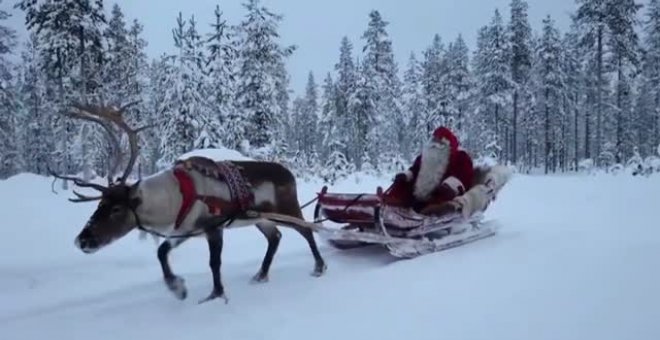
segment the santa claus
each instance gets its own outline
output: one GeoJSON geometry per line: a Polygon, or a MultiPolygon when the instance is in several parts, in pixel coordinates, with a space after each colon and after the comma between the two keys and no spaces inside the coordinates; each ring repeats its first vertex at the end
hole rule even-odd
{"type": "Polygon", "coordinates": [[[459,208],[452,199],[465,193],[472,186],[474,173],[473,164],[470,156],[465,151],[460,149],[458,139],[447,127],[439,127],[433,133],[431,139],[409,169],[396,175],[394,184],[391,190],[390,197],[395,199],[404,204],[423,214],[442,214],[452,210],[456,212],[459,208]]]}

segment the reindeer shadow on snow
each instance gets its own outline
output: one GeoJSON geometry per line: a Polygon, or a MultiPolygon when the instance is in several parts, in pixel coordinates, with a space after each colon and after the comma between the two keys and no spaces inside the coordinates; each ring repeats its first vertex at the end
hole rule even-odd
{"type": "Polygon", "coordinates": [[[132,183],[127,182],[138,155],[138,133],[150,127],[132,128],[123,119],[124,111],[136,102],[120,107],[74,104],[69,116],[99,124],[107,134],[114,150],[114,163],[109,175],[113,175],[124,157],[113,125],[127,135],[130,148],[130,156],[123,174],[115,182],[109,176],[107,185],[92,183],[77,177],[60,175],[48,169],[49,173],[56,178],[72,181],[78,187],[91,188],[101,193],[97,196],[88,196],[72,191],[78,198],[70,198],[71,202],[99,201],[98,205],[75,239],[75,245],[85,254],[93,254],[136,229],[166,238],[158,247],[157,254],[166,286],[179,300],[187,299],[187,291],[183,278],[174,273],[168,261],[168,256],[171,251],[191,238],[206,237],[209,253],[209,265],[213,281],[212,292],[201,303],[220,298],[228,302],[220,274],[224,229],[255,226],[267,240],[267,248],[259,269],[252,279],[255,282],[266,282],[273,259],[278,249],[282,235],[277,226],[289,227],[295,230],[307,241],[314,260],[313,276],[319,277],[325,273],[327,266],[319,250],[311,228],[305,221],[298,198],[296,180],[292,172],[279,163],[264,161],[226,161],[218,162],[202,157],[194,157],[175,162],[171,168],[132,183]],[[271,216],[287,217],[278,219],[271,216]]]}

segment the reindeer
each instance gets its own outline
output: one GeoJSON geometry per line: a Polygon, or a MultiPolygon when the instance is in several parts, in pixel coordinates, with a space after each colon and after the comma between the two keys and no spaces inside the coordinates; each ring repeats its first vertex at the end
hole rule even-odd
{"type": "MultiPolygon", "coordinates": [[[[77,198],[69,198],[73,202],[99,201],[98,206],[75,239],[75,245],[85,254],[92,254],[109,245],[137,228],[167,238],[158,247],[157,256],[160,263],[165,284],[175,297],[183,301],[188,295],[183,279],[172,271],[167,258],[171,251],[192,237],[205,236],[209,250],[209,264],[213,282],[213,289],[210,295],[199,303],[218,298],[228,302],[221,279],[220,271],[224,229],[255,225],[267,240],[267,248],[260,267],[252,279],[256,282],[267,282],[272,261],[280,242],[281,232],[277,229],[278,225],[293,228],[306,239],[315,261],[312,275],[318,277],[323,275],[327,268],[315,241],[312,229],[297,221],[304,221],[297,194],[296,178],[289,170],[279,163],[264,161],[245,161],[215,162],[209,159],[198,157],[175,163],[173,167],[131,183],[126,182],[138,155],[138,133],[148,127],[134,129],[125,123],[122,115],[127,106],[121,108],[74,104],[78,111],[68,113],[73,117],[101,124],[119,149],[118,137],[112,135],[111,123],[127,134],[130,147],[130,157],[122,176],[114,182],[108,177],[108,186],[89,182],[77,177],[59,175],[49,169],[50,174],[59,179],[70,180],[79,187],[91,188],[101,193],[97,196],[89,196],[73,191],[77,198]],[[244,180],[250,189],[250,201],[240,202],[229,181],[220,179],[218,172],[222,165],[240,171],[240,180],[244,180]],[[284,221],[261,217],[263,212],[291,218],[284,221]]],[[[118,155],[114,161],[122,160],[118,155]]]]}

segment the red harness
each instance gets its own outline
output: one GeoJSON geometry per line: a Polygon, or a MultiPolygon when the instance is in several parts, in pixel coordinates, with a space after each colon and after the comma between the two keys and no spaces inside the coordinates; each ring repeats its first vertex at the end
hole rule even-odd
{"type": "Polygon", "coordinates": [[[198,195],[195,189],[193,180],[185,170],[177,167],[173,172],[179,184],[180,192],[182,196],[182,202],[176,221],[174,229],[178,229],[190,211],[195,201],[199,199],[207,205],[211,214],[220,215],[224,208],[228,208],[227,206],[232,204],[226,202],[219,198],[211,196],[206,196],[198,195]]]}

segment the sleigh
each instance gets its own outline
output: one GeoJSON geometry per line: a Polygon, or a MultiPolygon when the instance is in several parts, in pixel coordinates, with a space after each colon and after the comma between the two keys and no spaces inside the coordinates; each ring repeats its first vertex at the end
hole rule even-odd
{"type": "Polygon", "coordinates": [[[378,187],[374,193],[345,193],[329,192],[325,185],[317,195],[317,202],[314,213],[314,222],[325,226],[321,233],[330,244],[339,249],[348,249],[373,245],[385,246],[392,255],[403,258],[410,258],[459,246],[495,235],[499,226],[496,222],[483,219],[486,209],[509,179],[511,174],[509,170],[502,166],[480,166],[475,169],[475,183],[465,194],[471,203],[462,210],[448,212],[435,217],[421,214],[392,198],[387,190],[378,187]],[[329,227],[327,221],[332,222],[335,226],[329,227]]]}

